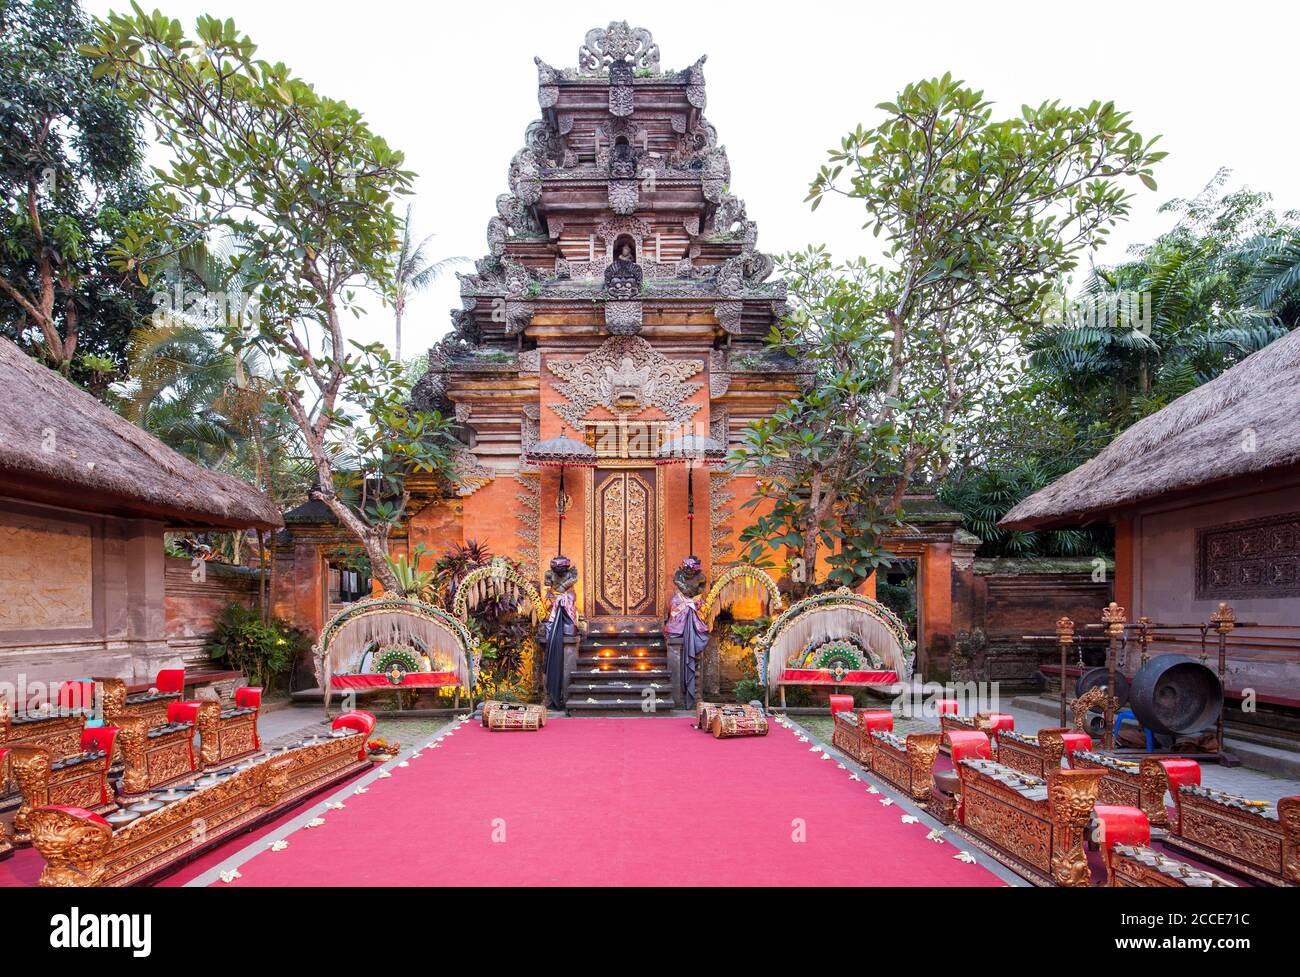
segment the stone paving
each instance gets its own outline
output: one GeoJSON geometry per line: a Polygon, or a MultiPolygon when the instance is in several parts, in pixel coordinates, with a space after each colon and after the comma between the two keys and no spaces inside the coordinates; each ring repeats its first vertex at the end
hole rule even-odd
{"type": "MultiPolygon", "coordinates": [[[[259,718],[259,729],[265,748],[276,748],[293,744],[314,732],[323,732],[329,729],[330,721],[326,719],[319,703],[308,706],[286,706],[269,711],[259,718]]],[[[392,714],[379,713],[375,735],[407,745],[436,732],[451,722],[455,721],[455,717],[402,717],[392,714]]]]}

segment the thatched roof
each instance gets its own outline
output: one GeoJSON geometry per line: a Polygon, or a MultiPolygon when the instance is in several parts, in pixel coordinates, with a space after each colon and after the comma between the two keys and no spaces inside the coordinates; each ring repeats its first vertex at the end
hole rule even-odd
{"type": "Polygon", "coordinates": [[[1215,378],[1133,425],[1095,457],[1016,505],[999,524],[1012,529],[1041,528],[1091,521],[1109,510],[1238,478],[1254,476],[1300,464],[1300,333],[1299,329],[1279,339],[1215,378]]]}
{"type": "Polygon", "coordinates": [[[31,501],[117,515],[158,519],[177,528],[272,528],[281,525],[280,513],[270,499],[249,485],[233,477],[194,464],[59,375],[33,360],[11,341],[0,338],[0,493],[31,501]]]}

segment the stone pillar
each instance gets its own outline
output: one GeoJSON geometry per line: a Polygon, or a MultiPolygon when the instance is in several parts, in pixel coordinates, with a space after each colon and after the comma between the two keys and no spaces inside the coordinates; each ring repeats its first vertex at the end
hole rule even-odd
{"type": "Polygon", "coordinates": [[[926,543],[920,562],[920,637],[918,659],[919,669],[926,680],[945,680],[949,674],[949,657],[954,642],[952,544],[945,542],[926,543]]]}
{"type": "Polygon", "coordinates": [[[170,648],[166,638],[165,592],[165,554],[163,548],[163,524],[148,520],[123,520],[120,525],[123,566],[122,588],[125,605],[119,619],[125,626],[123,636],[128,643],[132,659],[132,683],[150,682],[160,669],[178,667],[182,664],[181,655],[170,648]]]}
{"type": "Polygon", "coordinates": [[[319,542],[312,538],[303,539],[286,534],[278,539],[274,554],[275,568],[271,598],[273,614],[289,621],[302,628],[315,638],[324,624],[325,603],[323,562],[319,542]]]}

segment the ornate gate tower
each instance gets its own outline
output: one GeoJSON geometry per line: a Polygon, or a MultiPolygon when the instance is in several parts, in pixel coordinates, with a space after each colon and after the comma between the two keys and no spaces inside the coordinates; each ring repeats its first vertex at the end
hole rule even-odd
{"type": "Polygon", "coordinates": [[[557,69],[537,58],[541,117],[529,125],[487,229],[489,252],[461,282],[462,308],[452,313],[454,332],[431,351],[429,371],[416,387],[417,403],[455,413],[465,440],[458,514],[432,506],[411,517],[410,542],[476,539],[542,570],[557,550],[561,471],[533,466],[527,454],[539,441],[565,436],[587,444],[596,454],[583,468],[565,470],[563,549],[579,572],[578,608],[596,629],[656,630],[664,620],[672,573],[689,553],[688,480],[692,487],[694,548],[708,573],[733,557],[744,514],[735,508],[753,488],[753,478],[661,464],[664,445],[689,433],[730,446],[748,421],[765,415],[798,390],[798,363],[765,347],[764,338],[785,307],[784,283],[769,281],[774,260],[756,250],[757,227],[731,188],[731,164],[705,116],[704,57],[683,71],[665,70],[650,32],[613,23],[587,33],[575,68],[557,69]]]}

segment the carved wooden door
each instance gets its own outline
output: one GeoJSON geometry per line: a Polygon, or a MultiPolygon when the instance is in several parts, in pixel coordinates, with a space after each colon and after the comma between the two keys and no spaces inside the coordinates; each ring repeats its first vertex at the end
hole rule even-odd
{"type": "Polygon", "coordinates": [[[657,473],[654,467],[630,470],[600,469],[595,472],[594,485],[593,530],[595,616],[656,616],[657,532],[658,518],[655,481],[657,473]]]}

